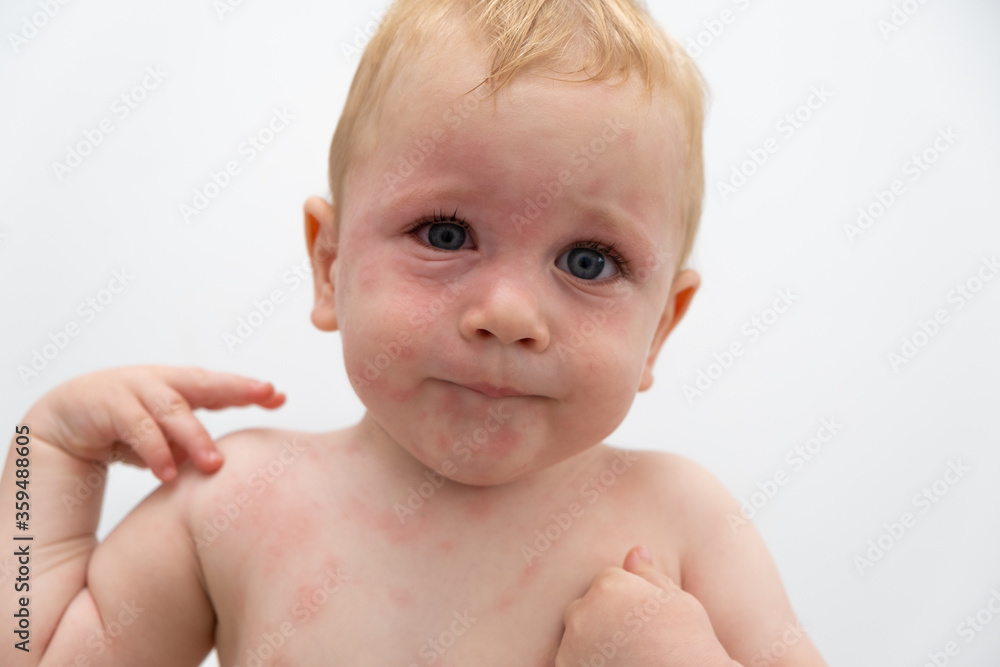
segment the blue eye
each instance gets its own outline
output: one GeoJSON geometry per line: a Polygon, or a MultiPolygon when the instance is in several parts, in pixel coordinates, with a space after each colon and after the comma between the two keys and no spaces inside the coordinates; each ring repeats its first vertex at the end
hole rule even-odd
{"type": "Polygon", "coordinates": [[[413,222],[404,232],[414,237],[422,244],[437,250],[448,251],[456,251],[466,247],[474,247],[471,243],[471,232],[464,220],[457,217],[457,210],[448,217],[436,212],[431,216],[426,216],[413,222]]]}
{"type": "Polygon", "coordinates": [[[557,267],[582,280],[590,281],[620,278],[627,262],[617,252],[613,246],[608,246],[596,241],[591,241],[572,248],[558,258],[556,263],[557,267]]]}
{"type": "Polygon", "coordinates": [[[569,252],[567,259],[568,270],[574,275],[582,279],[591,280],[598,277],[604,269],[605,263],[605,259],[599,252],[586,248],[575,248],[569,252]]]}
{"type": "Polygon", "coordinates": [[[466,231],[462,226],[452,223],[436,223],[429,226],[428,231],[428,242],[431,246],[445,250],[458,250],[465,244],[466,236],[466,231]]]}

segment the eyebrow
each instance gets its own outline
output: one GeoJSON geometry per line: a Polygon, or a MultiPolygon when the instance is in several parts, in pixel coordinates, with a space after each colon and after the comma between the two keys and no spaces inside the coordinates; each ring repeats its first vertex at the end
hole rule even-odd
{"type": "Polygon", "coordinates": [[[616,215],[612,210],[598,205],[592,206],[582,206],[577,209],[579,213],[585,217],[588,226],[593,226],[617,236],[623,237],[629,246],[650,256],[657,256],[655,245],[646,233],[637,226],[616,215]]]}
{"type": "Polygon", "coordinates": [[[449,199],[453,200],[474,198],[477,193],[472,189],[465,187],[448,187],[444,188],[432,187],[412,187],[398,192],[391,191],[386,194],[382,202],[382,207],[388,210],[392,210],[402,206],[415,206],[419,204],[433,202],[434,200],[449,199]]]}

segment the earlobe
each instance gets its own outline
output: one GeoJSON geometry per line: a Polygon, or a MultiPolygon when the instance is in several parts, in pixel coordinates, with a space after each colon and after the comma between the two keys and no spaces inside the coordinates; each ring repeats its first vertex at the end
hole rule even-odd
{"type": "Polygon", "coordinates": [[[671,286],[671,292],[654,336],[643,370],[638,391],[646,391],[652,386],[653,380],[652,370],[659,352],[667,337],[684,316],[701,282],[699,274],[693,270],[685,269],[676,276],[671,286]]]}
{"type": "Polygon", "coordinates": [[[314,279],[314,306],[311,318],[314,325],[322,331],[337,331],[334,275],[333,266],[337,258],[336,232],[334,228],[335,209],[331,204],[319,197],[310,197],[304,204],[304,220],[306,241],[314,279]]]}

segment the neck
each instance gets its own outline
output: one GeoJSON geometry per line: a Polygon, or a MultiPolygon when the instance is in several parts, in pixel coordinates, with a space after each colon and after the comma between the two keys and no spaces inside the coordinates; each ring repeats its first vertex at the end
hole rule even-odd
{"type": "Polygon", "coordinates": [[[454,497],[455,501],[500,497],[534,503],[543,502],[547,498],[560,495],[560,490],[569,487],[575,488],[602,452],[603,446],[595,446],[543,469],[531,471],[514,480],[499,484],[484,486],[466,484],[452,480],[429,468],[417,459],[391,436],[367,410],[361,421],[349,431],[349,438],[354,445],[367,456],[376,467],[391,480],[391,484],[403,489],[415,488],[427,481],[434,483],[438,493],[454,497]]]}

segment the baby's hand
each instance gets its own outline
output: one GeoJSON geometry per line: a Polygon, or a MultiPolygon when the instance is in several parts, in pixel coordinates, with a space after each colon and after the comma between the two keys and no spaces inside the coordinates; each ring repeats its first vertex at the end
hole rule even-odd
{"type": "Polygon", "coordinates": [[[204,427],[191,413],[196,408],[218,409],[255,404],[274,409],[283,404],[286,396],[276,392],[270,383],[261,383],[237,375],[212,372],[193,367],[137,366],[100,371],[73,379],[55,388],[36,403],[25,417],[35,436],[79,458],[99,461],[120,460],[151,469],[164,483],[177,476],[177,467],[190,456],[199,470],[212,473],[222,465],[222,458],[204,427]]]}
{"type": "Polygon", "coordinates": [[[555,660],[555,667],[578,667],[582,665],[618,664],[633,667],[740,667],[727,654],[715,635],[706,611],[694,597],[680,589],[670,577],[657,570],[649,559],[643,557],[644,547],[634,547],[627,555],[622,568],[607,567],[596,576],[586,594],[569,605],[564,614],[565,629],[555,660]]]}

